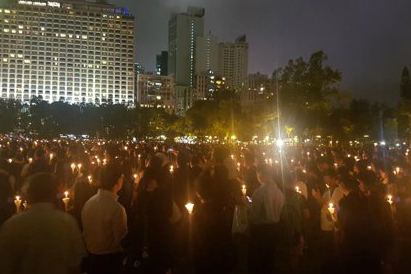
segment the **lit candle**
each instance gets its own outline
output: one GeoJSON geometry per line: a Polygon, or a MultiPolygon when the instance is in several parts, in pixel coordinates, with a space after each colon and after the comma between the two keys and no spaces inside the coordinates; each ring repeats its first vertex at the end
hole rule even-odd
{"type": "Polygon", "coordinates": [[[241,190],[243,195],[245,196],[247,191],[246,186],[244,185],[242,185],[242,189],[241,190]]]}
{"type": "Polygon", "coordinates": [[[27,201],[24,201],[23,204],[24,209],[27,210],[28,208],[28,206],[27,201]]]}
{"type": "Polygon", "coordinates": [[[172,165],[170,165],[170,170],[169,168],[170,173],[173,173],[174,171],[174,166],[172,165]]]}
{"type": "Polygon", "coordinates": [[[241,165],[239,161],[237,164],[237,170],[240,171],[240,170],[241,165]]]}
{"type": "Polygon", "coordinates": [[[103,159],[103,165],[106,165],[107,163],[107,159],[103,159]]]}
{"type": "Polygon", "coordinates": [[[87,177],[89,182],[90,184],[92,181],[92,176],[90,175],[87,177]]]}
{"type": "Polygon", "coordinates": [[[50,153],[50,160],[54,159],[53,158],[53,153],[50,153]]]}
{"type": "Polygon", "coordinates": [[[15,200],[14,201],[16,208],[16,213],[19,213],[20,211],[21,202],[22,202],[20,198],[20,196],[15,196],[15,200]]]}
{"type": "Polygon", "coordinates": [[[388,195],[387,198],[388,203],[391,205],[393,204],[393,196],[392,195],[388,195]]]}
{"type": "Polygon", "coordinates": [[[193,211],[194,205],[193,203],[187,203],[185,206],[189,214],[191,215],[193,211]]]}
{"type": "Polygon", "coordinates": [[[301,192],[298,186],[296,186],[295,189],[296,192],[300,194],[301,194],[301,192]]]}
{"type": "Polygon", "coordinates": [[[71,164],[72,173],[74,173],[75,172],[76,164],[74,163],[71,164]]]}
{"type": "Polygon", "coordinates": [[[231,159],[234,159],[234,155],[232,153],[231,155],[231,159]]]}
{"type": "Polygon", "coordinates": [[[64,193],[65,197],[63,198],[62,199],[63,202],[65,206],[65,210],[67,213],[68,209],[68,206],[70,198],[68,197],[69,193],[70,192],[66,191],[64,193]]]}
{"type": "Polygon", "coordinates": [[[329,203],[328,211],[331,212],[329,213],[333,215],[335,212],[335,208],[333,204],[334,203],[329,203]]]}
{"type": "Polygon", "coordinates": [[[33,162],[33,158],[30,158],[28,159],[30,164],[31,163],[33,162]]]}
{"type": "Polygon", "coordinates": [[[127,146],[126,146],[124,146],[124,150],[126,150],[127,152],[128,148],[127,146]]]}
{"type": "Polygon", "coordinates": [[[367,166],[367,170],[372,170],[372,166],[368,165],[370,166],[367,166]]]}
{"type": "Polygon", "coordinates": [[[82,164],[80,162],[77,166],[80,172],[81,167],[82,169],[82,164]]]}
{"type": "Polygon", "coordinates": [[[9,160],[8,158],[8,162],[11,163],[14,161],[10,158],[9,160]]]}
{"type": "Polygon", "coordinates": [[[304,169],[301,171],[305,174],[306,174],[306,170],[304,169]]]}
{"type": "Polygon", "coordinates": [[[400,173],[400,167],[396,167],[396,170],[397,174],[400,173]]]}
{"type": "Polygon", "coordinates": [[[325,184],[327,188],[330,188],[328,184],[325,184]]]}

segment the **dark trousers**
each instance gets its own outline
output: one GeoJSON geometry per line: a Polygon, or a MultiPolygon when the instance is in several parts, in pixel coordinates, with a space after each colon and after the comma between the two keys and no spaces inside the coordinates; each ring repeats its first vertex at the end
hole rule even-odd
{"type": "Polygon", "coordinates": [[[280,230],[278,225],[274,224],[268,225],[250,225],[249,252],[248,256],[249,260],[249,266],[248,264],[250,274],[269,274],[274,273],[274,264],[275,254],[277,247],[279,239],[280,230]]]}
{"type": "Polygon", "coordinates": [[[123,253],[114,253],[110,254],[99,255],[91,254],[87,257],[85,265],[85,269],[88,274],[116,274],[120,273],[122,264],[124,257],[123,253]]]}

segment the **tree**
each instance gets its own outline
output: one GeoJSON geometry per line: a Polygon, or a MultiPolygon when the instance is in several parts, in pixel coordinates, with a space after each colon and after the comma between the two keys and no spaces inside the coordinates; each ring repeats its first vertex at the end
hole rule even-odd
{"type": "MultiPolygon", "coordinates": [[[[399,128],[401,132],[406,132],[408,136],[409,140],[411,140],[411,131],[410,129],[411,121],[411,80],[410,73],[407,67],[404,67],[401,78],[400,90],[401,100],[400,102],[398,119],[399,123],[399,128]]],[[[411,141],[410,142],[411,147],[411,141]]]]}

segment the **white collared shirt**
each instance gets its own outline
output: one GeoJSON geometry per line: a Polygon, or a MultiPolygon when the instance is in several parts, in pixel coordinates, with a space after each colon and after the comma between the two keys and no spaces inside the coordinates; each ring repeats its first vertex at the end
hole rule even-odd
{"type": "Polygon", "coordinates": [[[63,274],[68,273],[68,270],[78,268],[82,259],[86,254],[80,230],[75,219],[68,214],[59,210],[55,209],[53,205],[48,203],[39,203],[31,205],[29,209],[25,212],[15,215],[3,224],[0,233],[0,273],[5,274],[44,274],[48,273],[59,274],[63,274]]]}
{"type": "Polygon", "coordinates": [[[90,253],[99,255],[122,252],[123,250],[120,244],[121,240],[127,233],[127,218],[125,210],[121,204],[117,202],[118,196],[107,190],[99,189],[97,194],[90,198],[85,204],[82,210],[82,221],[84,230],[83,234],[87,249],[90,253]]]}
{"type": "Polygon", "coordinates": [[[283,194],[276,184],[274,183],[267,184],[263,183],[254,193],[252,198],[251,217],[251,223],[255,225],[271,224],[275,224],[280,221],[281,213],[283,207],[285,202],[285,198],[283,194]]]}

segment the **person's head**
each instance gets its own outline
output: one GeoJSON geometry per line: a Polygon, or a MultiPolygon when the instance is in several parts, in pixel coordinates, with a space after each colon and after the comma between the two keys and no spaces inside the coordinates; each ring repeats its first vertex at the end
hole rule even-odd
{"type": "Polygon", "coordinates": [[[326,170],[323,175],[324,183],[331,187],[333,187],[337,186],[337,174],[334,170],[330,169],[328,170],[326,170]]]}
{"type": "Polygon", "coordinates": [[[342,190],[346,193],[348,193],[354,191],[358,189],[358,181],[352,176],[347,172],[343,172],[339,174],[338,179],[338,183],[342,190]]]}
{"type": "Polygon", "coordinates": [[[45,158],[46,153],[44,149],[42,148],[37,148],[35,151],[35,160],[44,160],[45,158]]]}
{"type": "Polygon", "coordinates": [[[324,172],[329,169],[330,169],[331,165],[331,161],[327,158],[323,156],[317,158],[316,163],[317,167],[320,172],[324,172]]]}
{"type": "Polygon", "coordinates": [[[28,177],[23,188],[23,192],[26,198],[28,204],[45,203],[53,203],[57,195],[58,189],[58,184],[55,178],[51,174],[47,173],[37,173],[29,177],[28,177]]]}
{"type": "Polygon", "coordinates": [[[269,165],[265,164],[261,164],[259,165],[258,165],[256,170],[258,179],[261,184],[264,183],[269,183],[273,181],[273,173],[269,165]]]}
{"type": "Polygon", "coordinates": [[[124,175],[122,169],[122,167],[118,164],[114,163],[110,163],[106,165],[105,165],[101,171],[100,172],[100,183],[99,187],[102,189],[110,191],[117,193],[123,186],[124,175]]]}
{"type": "Polygon", "coordinates": [[[364,194],[369,193],[372,189],[376,180],[376,178],[375,174],[371,171],[365,170],[367,171],[363,171],[358,174],[357,177],[359,184],[359,188],[364,194]]]}

